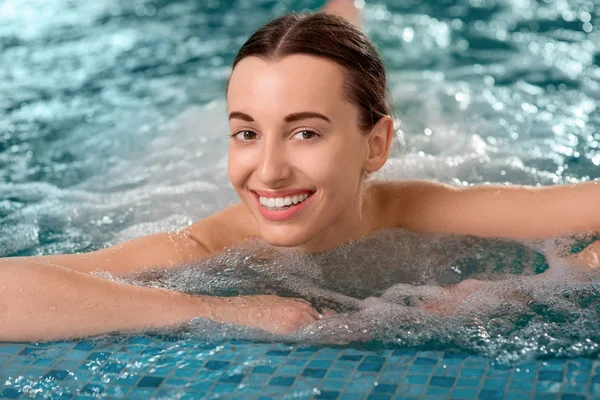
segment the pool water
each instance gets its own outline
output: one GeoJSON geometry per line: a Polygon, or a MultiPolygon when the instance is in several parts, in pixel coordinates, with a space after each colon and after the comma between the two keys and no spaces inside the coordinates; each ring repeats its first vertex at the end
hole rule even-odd
{"type": "MultiPolygon", "coordinates": [[[[237,201],[226,177],[227,128],[223,94],[234,52],[257,26],[290,10],[315,9],[321,3],[308,1],[132,1],[0,0],[0,257],[90,251],[144,234],[181,227],[237,201]]],[[[538,185],[571,183],[600,178],[600,7],[590,0],[549,0],[389,1],[367,3],[364,12],[364,27],[384,56],[400,126],[394,153],[379,177],[385,179],[432,179],[461,186],[487,182],[538,185]]],[[[592,318],[577,326],[571,346],[565,345],[554,326],[545,327],[553,336],[545,343],[536,329],[528,344],[508,336],[492,337],[480,347],[451,338],[434,346],[421,337],[411,342],[405,332],[394,331],[402,341],[324,345],[307,334],[292,344],[274,340],[252,340],[215,326],[211,337],[197,334],[201,329],[142,335],[112,335],[85,340],[44,343],[0,343],[0,398],[276,398],[387,399],[391,398],[572,399],[600,398],[599,320],[592,318]]],[[[597,280],[590,284],[589,317],[597,316],[597,280]]]]}

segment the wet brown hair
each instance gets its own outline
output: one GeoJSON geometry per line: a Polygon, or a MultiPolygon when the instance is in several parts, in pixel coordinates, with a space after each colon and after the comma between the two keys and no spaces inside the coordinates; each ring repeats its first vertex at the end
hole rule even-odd
{"type": "Polygon", "coordinates": [[[233,63],[233,70],[243,58],[254,56],[269,60],[276,60],[289,55],[300,54],[314,55],[334,62],[342,67],[345,72],[344,99],[358,106],[360,110],[359,127],[364,130],[370,130],[380,118],[390,114],[385,69],[379,54],[368,38],[355,26],[343,18],[332,14],[319,12],[310,14],[291,14],[275,19],[263,26],[250,37],[239,50],[233,63]]]}

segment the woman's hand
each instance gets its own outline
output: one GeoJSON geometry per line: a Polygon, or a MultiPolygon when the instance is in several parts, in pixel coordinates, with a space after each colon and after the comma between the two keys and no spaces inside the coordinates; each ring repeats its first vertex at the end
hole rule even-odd
{"type": "MultiPolygon", "coordinates": [[[[214,297],[209,300],[209,310],[206,316],[215,321],[248,326],[261,329],[275,334],[289,334],[304,326],[321,319],[321,315],[304,300],[295,298],[289,298],[272,295],[254,295],[250,296],[224,297],[214,297]]],[[[205,305],[208,299],[203,296],[202,300],[205,305]]]]}
{"type": "Polygon", "coordinates": [[[579,265],[589,268],[596,269],[600,269],[600,240],[596,240],[585,248],[574,257],[579,265]]]}

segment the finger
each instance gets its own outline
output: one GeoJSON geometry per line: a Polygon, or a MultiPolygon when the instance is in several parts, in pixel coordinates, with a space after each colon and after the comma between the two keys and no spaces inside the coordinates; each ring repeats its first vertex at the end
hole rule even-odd
{"type": "Polygon", "coordinates": [[[299,302],[300,302],[309,306],[312,308],[312,306],[310,302],[304,299],[300,298],[292,298],[292,300],[299,302]]]}
{"type": "Polygon", "coordinates": [[[321,316],[321,317],[326,318],[326,317],[330,317],[336,314],[336,312],[335,311],[330,309],[324,308],[322,313],[321,316]]]}

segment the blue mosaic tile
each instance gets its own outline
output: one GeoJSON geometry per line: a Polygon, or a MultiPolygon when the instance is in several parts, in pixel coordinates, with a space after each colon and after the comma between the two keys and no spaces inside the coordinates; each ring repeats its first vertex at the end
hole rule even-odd
{"type": "Polygon", "coordinates": [[[469,357],[470,356],[466,353],[458,352],[445,351],[443,357],[444,360],[453,359],[458,359],[463,360],[469,357]]]}
{"type": "Polygon", "coordinates": [[[362,360],[363,356],[361,355],[345,355],[347,354],[340,356],[339,360],[348,361],[358,361],[362,360]]]}
{"type": "Polygon", "coordinates": [[[20,392],[18,390],[11,388],[7,388],[0,392],[0,397],[10,399],[16,399],[20,396],[20,392]]]}
{"type": "Polygon", "coordinates": [[[403,395],[408,396],[420,396],[423,392],[425,388],[425,385],[408,385],[403,387],[403,395]]]}
{"type": "Polygon", "coordinates": [[[93,395],[95,394],[99,394],[104,392],[104,386],[95,384],[90,384],[88,383],[82,388],[81,393],[93,395]]]}
{"type": "Polygon", "coordinates": [[[434,373],[436,375],[457,377],[461,371],[457,368],[450,368],[439,367],[435,368],[434,373]]]}
{"type": "Polygon", "coordinates": [[[164,381],[162,386],[184,386],[189,382],[187,381],[188,380],[171,378],[164,381]]]}
{"type": "Polygon", "coordinates": [[[349,393],[347,392],[343,394],[342,395],[340,399],[341,400],[364,400],[366,396],[365,394],[361,393],[349,393]]]}
{"type": "Polygon", "coordinates": [[[506,380],[492,379],[485,379],[483,383],[483,388],[488,389],[496,390],[500,390],[504,389],[504,388],[508,382],[506,380]]]}
{"type": "Polygon", "coordinates": [[[3,344],[0,347],[0,354],[16,354],[22,351],[22,346],[19,345],[3,344]]]}
{"type": "Polygon", "coordinates": [[[330,400],[334,400],[339,398],[340,393],[339,391],[329,390],[322,390],[316,397],[315,395],[316,398],[321,399],[330,400]]]}
{"type": "Polygon", "coordinates": [[[538,376],[538,380],[541,381],[546,381],[561,382],[562,380],[562,371],[555,371],[543,370],[539,372],[538,376]]]}
{"type": "Polygon", "coordinates": [[[433,366],[419,365],[411,365],[411,366],[408,371],[412,374],[430,374],[432,370],[433,366]]]}
{"type": "Polygon", "coordinates": [[[394,356],[414,356],[418,353],[417,352],[416,350],[408,349],[397,349],[399,350],[394,350],[392,354],[394,356]]]}
{"type": "Polygon", "coordinates": [[[427,388],[426,392],[426,396],[439,396],[448,397],[450,393],[450,388],[440,387],[433,387],[431,386],[427,388]]]}
{"type": "Polygon", "coordinates": [[[456,388],[452,393],[452,398],[463,399],[470,399],[475,398],[477,391],[476,389],[470,389],[456,388]]]}
{"type": "Polygon", "coordinates": [[[405,377],[404,381],[407,383],[412,384],[425,384],[429,378],[429,376],[427,375],[410,375],[405,377]]]}
{"type": "Polygon", "coordinates": [[[532,397],[522,392],[507,392],[505,396],[505,400],[522,400],[529,399],[532,397]]]}
{"type": "Polygon", "coordinates": [[[185,377],[191,377],[195,375],[198,371],[196,369],[188,368],[179,368],[181,369],[176,369],[173,373],[174,376],[182,378],[185,377]]]}
{"type": "Polygon", "coordinates": [[[163,382],[165,378],[164,377],[152,376],[145,376],[138,382],[137,386],[140,387],[158,387],[163,382]]]}
{"type": "Polygon", "coordinates": [[[204,368],[211,370],[222,370],[226,369],[229,365],[230,363],[227,361],[210,360],[205,364],[204,368]]]}
{"type": "Polygon", "coordinates": [[[557,400],[557,394],[541,394],[537,393],[533,396],[533,400],[557,400]]]}
{"type": "Polygon", "coordinates": [[[585,359],[548,361],[523,364],[515,368],[491,363],[485,358],[450,352],[427,352],[408,350],[365,351],[357,349],[323,348],[296,348],[288,346],[254,343],[234,346],[230,343],[218,345],[155,338],[143,344],[106,343],[95,345],[91,342],[67,343],[55,348],[50,345],[23,344],[13,349],[13,354],[0,354],[0,378],[8,371],[36,380],[53,373],[52,382],[79,397],[89,396],[94,386],[109,398],[125,398],[130,399],[169,396],[194,399],[231,398],[247,399],[268,398],[290,398],[294,393],[299,399],[331,397],[341,399],[392,398],[396,399],[497,398],[501,395],[506,399],[530,399],[600,400],[600,384],[597,370],[600,366],[597,361],[585,359]],[[142,386],[146,377],[158,377],[165,380],[155,386],[142,386]],[[102,381],[107,373],[112,381],[107,384],[102,381]],[[48,350],[52,351],[52,359],[44,354],[48,350]],[[60,377],[71,370],[74,375],[60,377]],[[365,368],[372,363],[376,368],[365,368]],[[320,392],[311,392],[316,387],[320,392]],[[71,382],[75,376],[78,382],[71,382]]]}
{"type": "Polygon", "coordinates": [[[94,343],[86,341],[80,341],[75,345],[73,349],[76,350],[85,351],[89,351],[93,350],[96,346],[94,343]]]}
{"type": "Polygon", "coordinates": [[[341,391],[345,386],[346,382],[342,380],[329,380],[329,379],[323,381],[320,386],[322,389],[327,390],[341,391]]]}
{"type": "Polygon", "coordinates": [[[500,390],[481,389],[479,396],[479,399],[484,400],[499,400],[503,398],[504,396],[504,391],[500,390]]]}
{"type": "Polygon", "coordinates": [[[382,363],[372,363],[363,361],[358,367],[358,371],[369,372],[379,372],[383,365],[382,363]]]}
{"type": "Polygon", "coordinates": [[[529,391],[533,389],[534,383],[533,381],[516,381],[512,380],[509,387],[512,390],[518,390],[529,391]]]}
{"type": "Polygon", "coordinates": [[[304,367],[302,367],[291,365],[282,365],[284,366],[280,366],[278,370],[278,374],[285,375],[289,375],[298,376],[304,369],[304,367]]]}
{"type": "Polygon", "coordinates": [[[237,384],[225,383],[217,383],[212,390],[213,393],[231,393],[236,389],[238,385],[237,384]]]}
{"type": "Polygon", "coordinates": [[[586,397],[582,395],[573,394],[569,393],[563,393],[560,398],[560,400],[586,400],[586,397]]]}
{"type": "Polygon", "coordinates": [[[536,392],[548,392],[557,393],[559,392],[561,388],[561,384],[559,382],[545,381],[539,381],[536,385],[536,392]]]}
{"type": "Polygon", "coordinates": [[[106,361],[111,355],[113,353],[101,352],[92,352],[87,358],[87,360],[93,361],[102,362],[106,361]]]}
{"type": "Polygon", "coordinates": [[[266,356],[272,356],[283,357],[288,356],[291,352],[291,350],[271,350],[266,353],[266,356]]]}
{"type": "Polygon", "coordinates": [[[311,368],[305,368],[302,373],[302,376],[308,377],[319,378],[323,378],[327,372],[327,369],[311,368]]]}
{"type": "Polygon", "coordinates": [[[583,383],[588,381],[590,376],[589,372],[585,371],[576,370],[574,371],[568,371],[566,375],[566,380],[570,382],[583,383]]]}
{"type": "Polygon", "coordinates": [[[367,397],[367,400],[389,400],[391,399],[391,395],[383,394],[372,394],[367,397]]]}
{"type": "Polygon", "coordinates": [[[396,392],[398,385],[394,384],[389,384],[381,383],[379,384],[373,388],[372,392],[375,393],[388,393],[392,394],[396,392]]]}
{"type": "Polygon", "coordinates": [[[419,357],[415,359],[414,364],[417,365],[429,365],[433,366],[433,365],[437,364],[438,360],[436,359],[427,358],[423,357],[419,357]]]}
{"type": "Polygon", "coordinates": [[[262,366],[257,366],[253,368],[252,373],[263,374],[272,374],[275,370],[276,368],[272,366],[264,366],[260,365],[262,366]]]}
{"type": "Polygon", "coordinates": [[[190,389],[203,392],[207,392],[214,385],[214,381],[205,381],[199,380],[201,381],[193,381],[189,386],[190,389]]]}
{"type": "Polygon", "coordinates": [[[339,379],[346,380],[352,375],[352,371],[348,370],[336,369],[330,369],[327,376],[332,379],[339,379]]]}
{"type": "Polygon", "coordinates": [[[272,378],[269,383],[269,385],[276,386],[287,386],[287,387],[291,386],[295,379],[294,377],[288,376],[279,376],[272,378]]]}
{"type": "Polygon", "coordinates": [[[457,386],[474,387],[475,387],[479,386],[479,382],[480,383],[478,379],[468,378],[461,378],[463,377],[459,378],[457,382],[457,386]]]}
{"type": "Polygon", "coordinates": [[[64,370],[51,370],[43,377],[46,378],[52,378],[57,380],[61,380],[65,379],[68,375],[69,374],[68,371],[64,370]]]}
{"type": "Polygon", "coordinates": [[[290,358],[285,361],[285,365],[303,366],[306,365],[307,361],[307,359],[300,359],[294,358],[290,358]]]}
{"type": "Polygon", "coordinates": [[[220,378],[219,377],[219,382],[230,383],[239,383],[243,380],[244,376],[243,374],[236,374],[232,375],[225,375],[220,378]]]}

